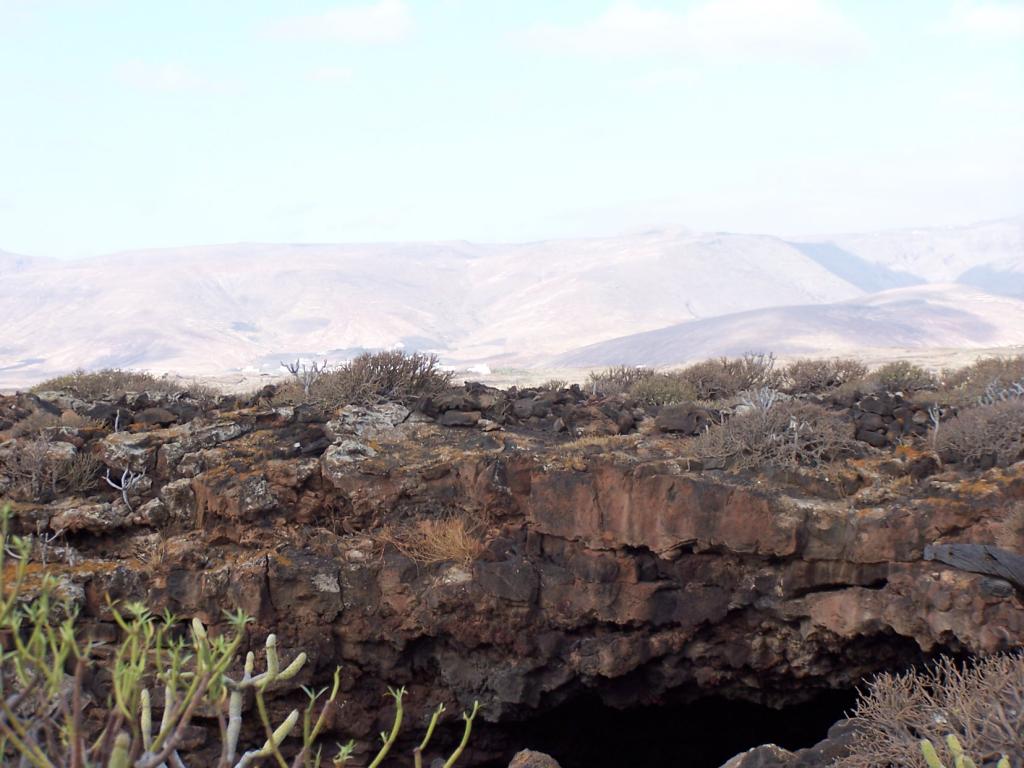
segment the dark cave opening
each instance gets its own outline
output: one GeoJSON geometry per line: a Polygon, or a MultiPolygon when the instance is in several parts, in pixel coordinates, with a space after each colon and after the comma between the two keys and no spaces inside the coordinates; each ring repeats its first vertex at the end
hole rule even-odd
{"type": "MultiPolygon", "coordinates": [[[[748,702],[711,697],[691,702],[673,702],[619,710],[605,705],[597,696],[587,696],[567,702],[533,720],[503,725],[502,738],[519,746],[547,753],[559,761],[562,768],[617,768],[634,765],[652,767],[686,765],[698,768],[717,768],[738,753],[765,743],[773,743],[790,750],[810,747],[825,738],[830,727],[852,709],[857,698],[854,690],[822,691],[809,701],[777,709],[748,702]]],[[[488,768],[506,768],[511,754],[484,765],[488,768]]]]}

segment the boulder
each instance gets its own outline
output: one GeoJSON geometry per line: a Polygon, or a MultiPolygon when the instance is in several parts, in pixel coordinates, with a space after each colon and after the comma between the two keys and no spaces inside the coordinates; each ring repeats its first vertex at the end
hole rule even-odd
{"type": "Polygon", "coordinates": [[[793,753],[774,744],[765,744],[738,754],[723,764],[722,768],[781,768],[790,764],[794,757],[793,753]]]}
{"type": "Polygon", "coordinates": [[[165,408],[159,407],[151,407],[138,412],[135,416],[134,423],[149,425],[167,426],[178,421],[178,416],[165,408]]]}
{"type": "Polygon", "coordinates": [[[561,768],[559,763],[553,758],[543,753],[527,749],[524,749],[515,755],[509,765],[509,768],[561,768]]]}
{"type": "Polygon", "coordinates": [[[469,427],[474,426],[481,420],[481,413],[478,411],[446,411],[439,416],[438,422],[441,426],[454,427],[469,427]]]}
{"type": "Polygon", "coordinates": [[[660,409],[655,419],[655,425],[662,432],[680,433],[686,435],[699,435],[711,421],[710,414],[707,410],[690,404],[666,405],[660,409]]]}

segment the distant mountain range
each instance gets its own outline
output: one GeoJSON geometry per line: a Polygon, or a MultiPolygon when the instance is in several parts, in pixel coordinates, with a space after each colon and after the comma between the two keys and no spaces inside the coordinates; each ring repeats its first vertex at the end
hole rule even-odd
{"type": "Polygon", "coordinates": [[[663,230],[610,238],[491,245],[456,242],[330,245],[241,244],[132,252],[66,262],[0,253],[0,386],[20,385],[77,367],[121,366],[193,374],[276,369],[280,360],[317,356],[337,362],[362,350],[394,347],[437,352],[446,362],[504,367],[605,365],[618,363],[668,365],[713,355],[765,349],[792,355],[875,348],[989,347],[1024,343],[1024,217],[959,227],[792,239],[767,236],[663,230]]]}

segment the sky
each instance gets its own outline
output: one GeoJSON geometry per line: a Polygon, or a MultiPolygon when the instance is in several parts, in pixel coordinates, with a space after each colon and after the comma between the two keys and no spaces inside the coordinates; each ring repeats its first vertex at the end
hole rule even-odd
{"type": "Polygon", "coordinates": [[[239,241],[320,242],[423,240],[525,241],[552,237],[603,236],[658,227],[792,235],[962,224],[1024,213],[1024,0],[558,0],[357,0],[336,2],[247,0],[0,0],[0,250],[62,259],[130,249],[239,241]]]}

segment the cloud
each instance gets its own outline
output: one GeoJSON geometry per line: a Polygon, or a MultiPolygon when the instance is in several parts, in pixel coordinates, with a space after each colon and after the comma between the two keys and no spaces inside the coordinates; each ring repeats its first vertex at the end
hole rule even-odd
{"type": "Polygon", "coordinates": [[[314,82],[329,83],[334,84],[347,82],[351,80],[354,74],[352,69],[344,67],[326,66],[311,70],[308,74],[308,78],[314,82]]]}
{"type": "Polygon", "coordinates": [[[990,40],[994,39],[1015,40],[1024,39],[1024,2],[1014,1],[1009,2],[1005,1],[999,2],[956,2],[944,27],[947,31],[965,33],[974,37],[990,40]]]}
{"type": "Polygon", "coordinates": [[[625,81],[628,86],[640,91],[656,91],[664,89],[672,89],[684,87],[693,87],[701,81],[700,75],[694,70],[689,68],[666,68],[653,70],[625,81]]]}
{"type": "Polygon", "coordinates": [[[532,45],[548,50],[600,55],[640,55],[668,53],[694,57],[773,57],[825,61],[845,57],[862,51],[866,44],[863,33],[827,0],[708,0],[684,12],[644,8],[630,3],[616,3],[595,18],[575,26],[540,25],[527,32],[532,45]]]}
{"type": "Polygon", "coordinates": [[[359,43],[386,43],[399,41],[407,37],[412,27],[412,16],[404,0],[378,0],[370,4],[340,6],[318,14],[285,18],[273,24],[269,31],[273,36],[287,39],[320,40],[359,43]]]}
{"type": "Polygon", "coordinates": [[[170,92],[205,90],[215,89],[216,85],[206,77],[183,65],[175,63],[152,64],[139,60],[132,60],[121,67],[118,73],[121,80],[127,84],[143,90],[170,92]]]}

